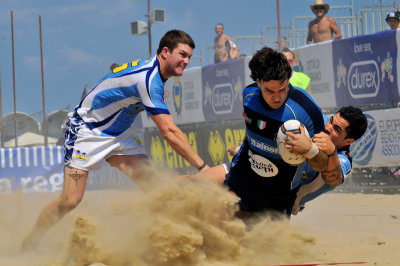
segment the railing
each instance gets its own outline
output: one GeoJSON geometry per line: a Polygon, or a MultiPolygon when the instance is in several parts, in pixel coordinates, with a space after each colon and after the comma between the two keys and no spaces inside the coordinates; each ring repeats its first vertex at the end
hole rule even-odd
{"type": "MultiPolygon", "coordinates": [[[[334,6],[330,6],[328,15],[334,18],[340,29],[344,38],[373,33],[389,29],[386,22],[386,15],[390,12],[399,10],[400,4],[395,0],[366,0],[362,1],[361,6],[356,6],[353,0],[349,0],[349,5],[334,6]]],[[[261,35],[257,36],[236,36],[232,38],[240,48],[240,53],[249,56],[253,55],[255,51],[264,46],[275,47],[274,45],[277,40],[278,32],[277,26],[264,26],[261,30],[261,35]]],[[[289,48],[297,48],[306,44],[306,40],[308,32],[308,24],[316,16],[293,16],[290,25],[281,26],[281,38],[286,38],[289,48]]],[[[191,66],[206,65],[213,63],[214,46],[202,47],[199,62],[193,62],[191,66]]]]}

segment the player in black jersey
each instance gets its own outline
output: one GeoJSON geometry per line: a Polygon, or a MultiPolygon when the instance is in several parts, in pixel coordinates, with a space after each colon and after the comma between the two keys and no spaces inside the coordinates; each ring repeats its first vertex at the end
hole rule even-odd
{"type": "MultiPolygon", "coordinates": [[[[304,164],[296,165],[290,165],[283,161],[278,152],[277,143],[275,139],[279,128],[286,120],[295,119],[301,122],[307,129],[311,137],[315,134],[324,130],[324,123],[322,111],[309,94],[289,84],[292,70],[284,55],[267,47],[256,52],[249,64],[251,72],[251,78],[256,82],[243,89],[243,113],[246,125],[246,137],[238,153],[233,159],[231,168],[226,177],[225,183],[240,199],[238,217],[245,217],[250,216],[255,213],[262,213],[271,211],[285,214],[289,216],[300,184],[302,171],[304,164]]],[[[286,148],[293,152],[306,155],[308,165],[316,171],[320,171],[327,167],[327,155],[318,149],[316,145],[307,137],[303,128],[300,136],[289,133],[293,140],[286,142],[286,148]]]]}

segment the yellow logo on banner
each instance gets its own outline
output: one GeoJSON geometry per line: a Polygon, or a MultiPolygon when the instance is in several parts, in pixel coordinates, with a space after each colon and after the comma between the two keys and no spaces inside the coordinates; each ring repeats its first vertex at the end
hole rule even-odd
{"type": "Polygon", "coordinates": [[[152,137],[151,142],[150,150],[151,156],[155,162],[162,164],[164,161],[164,149],[162,144],[158,136],[154,136],[156,137],[152,137]]]}
{"type": "MultiPolygon", "coordinates": [[[[167,163],[168,167],[177,169],[178,168],[186,168],[191,166],[189,162],[185,160],[179,155],[176,152],[167,142],[166,140],[161,139],[157,136],[151,137],[150,151],[150,155],[155,162],[162,164],[167,163]]],[[[193,132],[189,132],[188,134],[184,133],[194,151],[197,153],[197,149],[196,134],[193,132]]]]}
{"type": "Polygon", "coordinates": [[[215,131],[215,135],[213,131],[210,131],[210,135],[209,139],[208,148],[209,153],[214,163],[214,165],[218,165],[223,163],[224,162],[225,150],[225,144],[218,131],[215,131]]]}

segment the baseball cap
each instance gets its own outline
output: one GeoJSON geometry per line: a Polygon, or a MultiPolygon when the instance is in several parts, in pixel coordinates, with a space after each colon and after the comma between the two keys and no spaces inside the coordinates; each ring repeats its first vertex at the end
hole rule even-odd
{"type": "Polygon", "coordinates": [[[388,13],[388,14],[386,18],[386,20],[387,22],[389,18],[394,18],[400,21],[400,12],[392,12],[388,13]]]}

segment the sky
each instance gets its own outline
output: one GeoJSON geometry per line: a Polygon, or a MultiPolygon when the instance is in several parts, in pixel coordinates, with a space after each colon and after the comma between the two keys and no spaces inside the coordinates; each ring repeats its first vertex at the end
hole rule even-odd
{"type": "MultiPolygon", "coordinates": [[[[65,108],[72,110],[79,102],[83,90],[86,85],[91,89],[109,70],[110,65],[114,62],[121,64],[141,58],[148,58],[148,35],[134,36],[130,35],[130,22],[138,20],[147,21],[147,0],[70,0],[66,1],[56,0],[0,0],[0,41],[1,109],[3,117],[14,111],[11,32],[11,10],[13,11],[15,72],[16,110],[32,115],[38,121],[42,121],[42,92],[39,23],[39,14],[42,22],[44,92],[46,114],[65,108]]],[[[197,45],[193,55],[198,57],[202,47],[212,46],[215,35],[214,26],[218,21],[224,24],[226,34],[232,37],[237,36],[260,35],[264,26],[277,26],[277,0],[150,0],[150,9],[164,9],[166,22],[162,24],[153,24],[151,28],[152,38],[152,54],[156,52],[160,38],[170,29],[181,29],[190,34],[197,45]]],[[[290,25],[290,21],[293,16],[313,16],[310,6],[315,0],[280,0],[280,15],[281,25],[290,25]]],[[[350,0],[335,0],[335,5],[348,4],[350,0]]]]}

